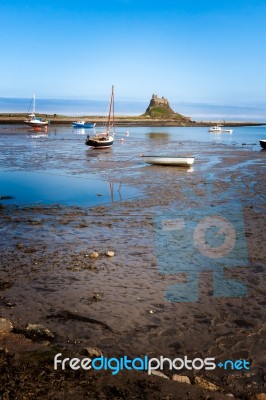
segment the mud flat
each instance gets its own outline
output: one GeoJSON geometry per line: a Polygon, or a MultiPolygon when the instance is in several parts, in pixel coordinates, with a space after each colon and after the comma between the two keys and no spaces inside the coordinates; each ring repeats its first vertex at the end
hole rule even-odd
{"type": "Polygon", "coordinates": [[[229,399],[265,399],[265,260],[265,181],[263,168],[266,153],[217,144],[190,143],[189,148],[198,152],[193,170],[145,165],[140,158],[122,162],[96,159],[91,166],[94,171],[106,177],[137,188],[142,194],[136,198],[88,208],[82,207],[44,206],[24,207],[8,206],[3,199],[0,210],[1,248],[0,269],[0,291],[1,317],[7,320],[0,336],[1,360],[0,395],[6,399],[69,399],[229,399]],[[67,356],[81,356],[87,347],[99,349],[105,357],[167,357],[171,359],[178,357],[200,358],[213,357],[218,361],[246,359],[250,364],[250,370],[227,369],[217,368],[211,371],[183,369],[179,371],[163,368],[164,377],[149,375],[144,372],[124,371],[114,376],[110,372],[73,371],[68,368],[64,371],[53,371],[53,356],[60,352],[67,356]],[[234,240],[240,247],[221,263],[209,258],[203,262],[198,256],[198,247],[190,246],[193,240],[193,223],[217,214],[220,209],[224,217],[230,219],[236,234],[234,240]],[[175,234],[181,225],[191,230],[185,240],[175,234]],[[176,373],[190,379],[184,383],[172,380],[176,373]],[[41,325],[40,331],[28,331],[29,324],[41,325]],[[195,280],[182,291],[191,276],[195,280]],[[162,221],[166,230],[157,229],[162,221]]]}

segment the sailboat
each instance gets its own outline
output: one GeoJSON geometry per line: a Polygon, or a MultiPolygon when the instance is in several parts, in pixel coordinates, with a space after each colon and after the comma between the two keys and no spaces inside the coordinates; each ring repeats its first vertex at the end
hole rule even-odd
{"type": "Polygon", "coordinates": [[[35,127],[33,128],[43,127],[47,126],[49,123],[49,121],[35,116],[35,93],[33,96],[33,109],[31,114],[29,114],[29,117],[23,122],[30,126],[35,127]]]}
{"type": "Polygon", "coordinates": [[[114,141],[114,137],[112,136],[116,133],[114,133],[114,86],[112,86],[111,98],[110,99],[109,112],[107,120],[106,129],[104,132],[97,133],[97,134],[91,137],[88,134],[85,144],[94,148],[106,148],[111,147],[114,141]],[[110,131],[112,127],[113,131],[113,135],[110,135],[110,131]]]}

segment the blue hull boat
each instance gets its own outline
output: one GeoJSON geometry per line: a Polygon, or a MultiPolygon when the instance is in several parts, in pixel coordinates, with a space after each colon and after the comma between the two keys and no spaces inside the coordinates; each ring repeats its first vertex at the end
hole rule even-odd
{"type": "Polygon", "coordinates": [[[74,128],[94,128],[96,124],[97,123],[92,123],[80,121],[76,122],[73,122],[72,125],[74,128]]]}

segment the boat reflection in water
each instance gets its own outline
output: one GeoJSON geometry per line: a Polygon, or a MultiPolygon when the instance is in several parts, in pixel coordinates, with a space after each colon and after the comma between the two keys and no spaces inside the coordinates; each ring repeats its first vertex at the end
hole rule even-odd
{"type": "Polygon", "coordinates": [[[118,186],[117,190],[115,190],[115,183],[113,182],[109,182],[109,190],[111,201],[112,202],[119,200],[119,201],[123,200],[121,191],[122,189],[122,183],[117,184],[118,186]],[[119,198],[115,199],[115,195],[116,191],[118,193],[118,197],[119,198]]]}
{"type": "Polygon", "coordinates": [[[27,136],[33,138],[47,138],[48,136],[48,126],[43,126],[45,127],[33,127],[27,131],[31,134],[27,135],[27,136]]]}
{"type": "MultiPolygon", "coordinates": [[[[78,135],[83,135],[87,134],[87,130],[84,128],[75,128],[74,130],[73,128],[73,133],[74,133],[78,135]]],[[[94,132],[96,132],[96,130],[92,128],[91,130],[94,132]]]]}
{"type": "Polygon", "coordinates": [[[26,136],[28,137],[36,139],[43,138],[48,138],[48,134],[43,134],[39,133],[41,134],[33,134],[26,136]]]}
{"type": "Polygon", "coordinates": [[[166,142],[170,141],[169,140],[170,134],[166,132],[151,131],[147,133],[148,138],[152,140],[158,140],[166,142]]]}
{"type": "Polygon", "coordinates": [[[66,175],[56,174],[54,170],[48,170],[42,171],[0,171],[1,191],[9,196],[4,199],[6,204],[30,206],[35,205],[58,204],[70,206],[93,206],[97,207],[101,205],[122,200],[126,200],[140,196],[140,192],[136,188],[125,185],[122,186],[121,182],[102,178],[93,174],[75,176],[66,174],[66,175]]]}

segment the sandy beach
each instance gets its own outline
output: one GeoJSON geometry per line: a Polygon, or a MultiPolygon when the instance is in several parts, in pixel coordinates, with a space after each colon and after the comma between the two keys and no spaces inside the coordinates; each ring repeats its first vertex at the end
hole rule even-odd
{"type": "MultiPolygon", "coordinates": [[[[0,393],[3,399],[189,399],[264,399],[265,393],[265,280],[265,171],[265,152],[216,143],[189,142],[175,145],[184,154],[199,154],[192,169],[143,165],[141,158],[117,161],[101,156],[93,160],[89,167],[106,180],[114,180],[137,189],[141,195],[126,201],[120,201],[92,207],[68,207],[60,205],[27,207],[7,206],[2,200],[0,211],[1,240],[0,277],[1,317],[9,321],[14,328],[0,335],[2,373],[0,393]],[[169,371],[166,367],[163,371],[165,378],[143,372],[124,371],[113,377],[110,372],[53,371],[53,356],[59,352],[81,357],[87,347],[99,349],[105,357],[159,357],[213,357],[217,360],[242,359],[248,360],[251,366],[249,371],[215,369],[211,371],[169,371]],[[185,240],[177,243],[175,233],[158,231],[158,223],[189,218],[196,221],[214,214],[221,209],[225,216],[235,215],[235,229],[242,241],[244,247],[218,267],[213,260],[197,265],[197,257],[185,240]],[[223,279],[241,283],[234,292],[229,289],[223,293],[216,280],[217,270],[223,279]],[[188,285],[183,301],[179,296],[179,285],[185,285],[192,270],[196,281],[193,291],[188,285]],[[28,324],[40,324],[50,332],[37,333],[27,330],[28,324]],[[174,373],[189,377],[190,383],[181,383],[173,380],[174,373]]],[[[157,152],[165,144],[155,142],[157,152]]]]}

